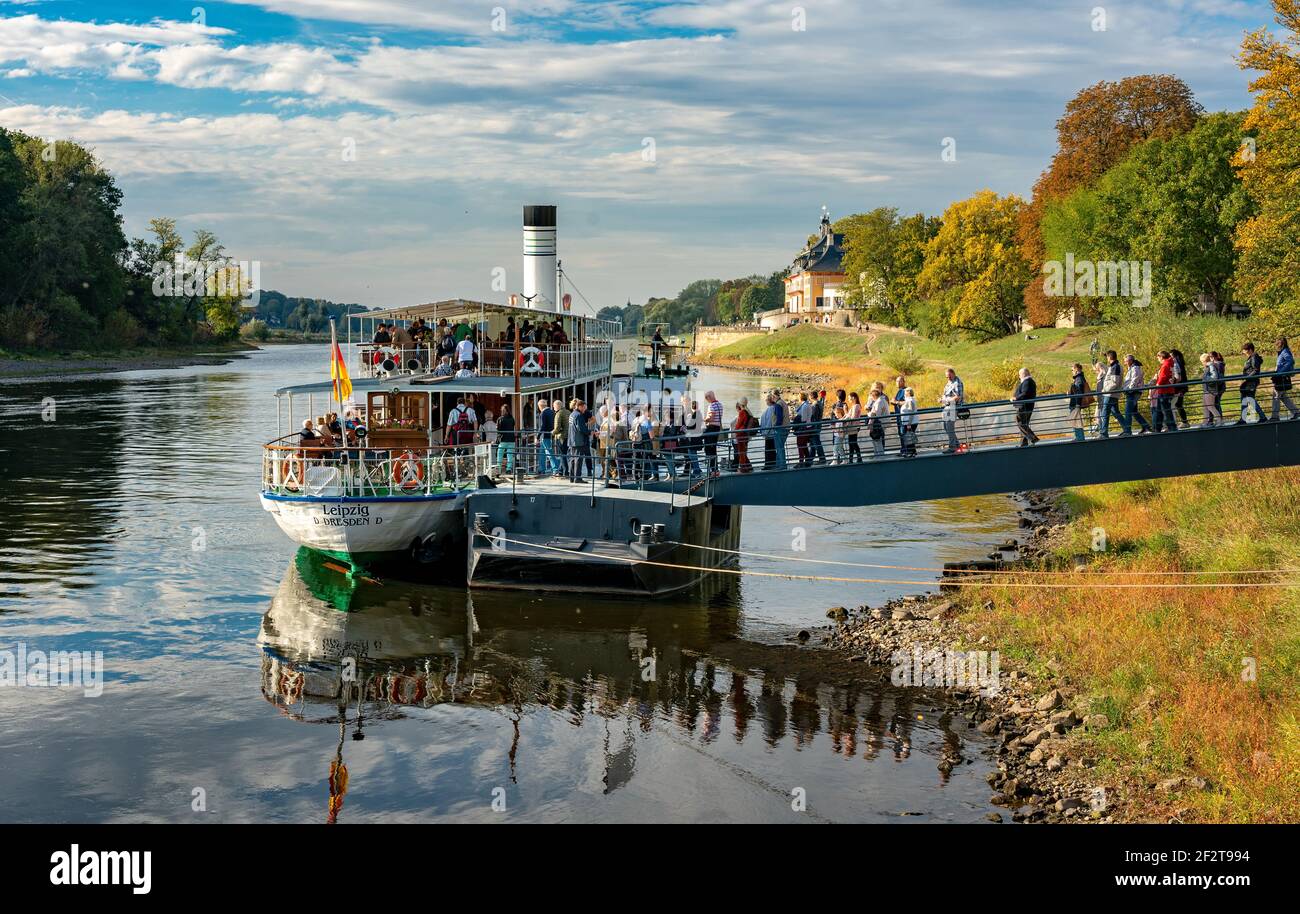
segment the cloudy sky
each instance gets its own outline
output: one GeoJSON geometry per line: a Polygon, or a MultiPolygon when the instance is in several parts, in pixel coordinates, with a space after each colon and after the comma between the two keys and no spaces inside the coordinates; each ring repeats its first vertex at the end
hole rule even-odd
{"type": "Polygon", "coordinates": [[[261,261],[264,287],[370,305],[394,305],[451,297],[502,299],[491,287],[493,268],[504,267],[511,290],[520,286],[521,205],[558,203],[561,257],[574,284],[596,307],[673,294],[692,279],[770,271],[788,263],[827,205],[834,217],[883,205],[933,212],[982,188],[1026,194],[1054,148],[1053,124],[1074,92],[1097,81],[1150,72],[1176,72],[1209,110],[1246,108],[1250,99],[1235,57],[1244,31],[1273,23],[1263,0],[988,0],[708,0],[494,0],[265,0],[150,2],[135,0],[0,0],[0,125],[93,146],[123,187],[128,235],[144,235],[148,218],[172,215],[185,231],[213,229],[237,259],[261,261]],[[956,161],[942,161],[944,138],[955,141],[956,161]]]}

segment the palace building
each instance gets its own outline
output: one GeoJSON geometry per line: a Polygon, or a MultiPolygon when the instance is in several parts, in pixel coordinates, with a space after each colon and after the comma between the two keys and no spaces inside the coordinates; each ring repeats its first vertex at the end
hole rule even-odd
{"type": "Polygon", "coordinates": [[[845,274],[842,267],[844,235],[833,231],[829,215],[823,212],[818,237],[795,258],[785,281],[785,295],[784,308],[779,311],[763,313],[762,320],[763,325],[783,326],[796,322],[830,323],[835,313],[843,310],[845,274]]]}

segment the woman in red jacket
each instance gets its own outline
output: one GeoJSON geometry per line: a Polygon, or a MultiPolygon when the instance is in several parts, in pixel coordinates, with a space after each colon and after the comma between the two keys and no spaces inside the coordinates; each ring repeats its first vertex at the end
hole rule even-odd
{"type": "Polygon", "coordinates": [[[753,433],[751,429],[751,415],[748,410],[748,399],[742,397],[736,404],[736,415],[733,428],[736,470],[741,473],[750,473],[752,469],[747,453],[749,441],[753,433]]]}
{"type": "Polygon", "coordinates": [[[1178,392],[1178,388],[1174,386],[1175,380],[1174,362],[1171,352],[1162,349],[1157,355],[1161,363],[1154,380],[1156,386],[1153,413],[1153,432],[1172,431],[1177,429],[1173,408],[1173,401],[1178,392]]]}

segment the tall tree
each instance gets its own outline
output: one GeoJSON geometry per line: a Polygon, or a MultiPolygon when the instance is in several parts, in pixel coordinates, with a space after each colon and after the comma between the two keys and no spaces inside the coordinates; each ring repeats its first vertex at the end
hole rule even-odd
{"type": "Polygon", "coordinates": [[[1300,182],[1296,181],[1300,171],[1300,2],[1296,0],[1274,0],[1277,21],[1287,34],[1279,38],[1263,28],[1247,35],[1242,46],[1240,67],[1261,72],[1249,85],[1256,99],[1246,118],[1245,129],[1255,133],[1255,148],[1245,145],[1235,161],[1247,192],[1258,207],[1258,214],[1242,223],[1234,239],[1241,258],[1235,284],[1240,294],[1257,307],[1258,317],[1275,332],[1293,331],[1300,326],[1300,182]]]}
{"type": "Polygon", "coordinates": [[[1018,331],[1024,313],[1023,290],[1030,276],[1030,268],[1016,243],[1016,224],[1025,201],[1014,195],[1000,197],[990,190],[984,190],[967,199],[950,205],[944,213],[938,233],[926,244],[924,265],[917,279],[918,293],[929,297],[941,308],[949,326],[975,339],[988,339],[1018,331]]]}
{"type": "MultiPolygon", "coordinates": [[[[1187,85],[1176,76],[1160,74],[1129,77],[1116,82],[1100,82],[1079,92],[1067,105],[1062,118],[1057,122],[1058,148],[1049,166],[1036,182],[1030,203],[1022,211],[1016,233],[1025,256],[1037,270],[1046,257],[1040,224],[1046,205],[1095,180],[1126,156],[1134,144],[1151,138],[1171,136],[1193,128],[1202,110],[1187,85]]],[[[1025,288],[1025,307],[1031,323],[1038,326],[1054,324],[1063,302],[1046,297],[1036,277],[1025,288]]]]}
{"type": "MultiPolygon", "coordinates": [[[[1153,139],[1135,146],[1127,157],[1093,184],[1047,205],[1041,222],[1047,258],[1063,263],[1067,254],[1092,262],[1135,261],[1152,263],[1153,302],[1174,311],[1187,311],[1201,296],[1213,302],[1219,312],[1226,313],[1233,303],[1232,282],[1237,262],[1232,240],[1235,227],[1252,212],[1252,204],[1233,170],[1232,159],[1241,143],[1244,115],[1221,113],[1206,116],[1192,131],[1167,139],[1153,139]]],[[[1115,317],[1133,306],[1130,298],[1107,297],[1100,290],[1089,308],[1115,317]]]]}

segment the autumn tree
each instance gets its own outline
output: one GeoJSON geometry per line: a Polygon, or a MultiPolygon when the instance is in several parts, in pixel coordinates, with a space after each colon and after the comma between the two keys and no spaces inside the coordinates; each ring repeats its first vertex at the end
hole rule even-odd
{"type": "Polygon", "coordinates": [[[869,318],[907,326],[913,325],[906,309],[917,298],[916,281],[924,262],[925,245],[937,234],[940,220],[921,214],[900,218],[895,207],[881,207],[868,212],[847,217],[835,225],[845,236],[844,272],[848,278],[846,300],[848,306],[864,311],[869,318]]]}
{"type": "MultiPolygon", "coordinates": [[[[1058,151],[1034,186],[1032,198],[1020,215],[1016,233],[1024,256],[1037,272],[1046,257],[1040,224],[1046,205],[1092,182],[1125,157],[1133,145],[1151,138],[1172,136],[1193,128],[1202,110],[1185,83],[1174,75],[1157,74],[1129,77],[1116,82],[1100,82],[1079,92],[1067,105],[1061,119],[1057,121],[1058,151]]],[[[1036,326],[1052,325],[1060,310],[1060,299],[1048,299],[1037,276],[1023,289],[1028,319],[1036,326]]]]}
{"type": "Polygon", "coordinates": [[[917,293],[928,297],[941,309],[949,327],[977,339],[989,339],[1018,331],[1024,312],[1023,290],[1032,272],[1016,241],[1016,229],[1024,201],[1016,195],[1000,197],[991,190],[983,190],[970,198],[950,205],[943,215],[941,228],[925,247],[924,265],[917,279],[917,293]]]}
{"type": "MultiPolygon", "coordinates": [[[[1227,314],[1233,302],[1232,282],[1237,263],[1232,239],[1237,225],[1252,212],[1252,205],[1231,164],[1242,137],[1243,114],[1220,113],[1206,116],[1192,131],[1166,139],[1152,139],[1136,145],[1125,159],[1092,184],[1046,204],[1041,224],[1047,259],[1064,262],[1068,253],[1078,259],[1096,262],[1150,261],[1152,268],[1153,303],[1175,312],[1187,311],[1201,297],[1213,303],[1217,311],[1227,314]]],[[[1099,292],[1087,309],[1116,317],[1133,306],[1132,300],[1099,292]]]]}
{"type": "Polygon", "coordinates": [[[1235,284],[1239,294],[1255,306],[1260,321],[1273,332],[1294,332],[1300,325],[1300,181],[1296,181],[1300,171],[1300,0],[1274,0],[1277,21],[1287,33],[1279,38],[1263,28],[1247,35],[1242,46],[1240,67],[1261,72],[1248,86],[1256,99],[1245,120],[1245,129],[1254,134],[1254,146],[1247,142],[1238,153],[1236,164],[1246,190],[1259,212],[1239,226],[1234,240],[1240,256],[1235,284]]]}

